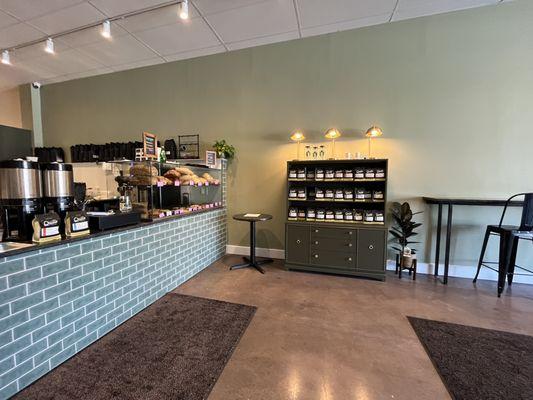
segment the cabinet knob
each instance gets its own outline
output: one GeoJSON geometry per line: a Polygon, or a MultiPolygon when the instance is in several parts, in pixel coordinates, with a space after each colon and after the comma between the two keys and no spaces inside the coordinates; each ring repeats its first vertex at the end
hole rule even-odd
{"type": "Polygon", "coordinates": [[[315,229],[315,233],[318,233],[320,231],[317,229],[315,229]]]}
{"type": "Polygon", "coordinates": [[[315,253],[314,258],[319,258],[319,256],[320,255],[316,254],[315,253]]]}
{"type": "Polygon", "coordinates": [[[352,257],[348,257],[348,259],[347,259],[350,263],[352,261],[352,257]]]}
{"type": "Polygon", "coordinates": [[[349,242],[348,247],[353,247],[353,245],[354,244],[350,243],[349,242]]]}
{"type": "Polygon", "coordinates": [[[297,239],[296,242],[297,244],[301,244],[301,240],[299,239],[297,239]]]}
{"type": "Polygon", "coordinates": [[[319,241],[315,241],[315,245],[318,245],[319,243],[319,241]]]}
{"type": "Polygon", "coordinates": [[[374,247],[372,244],[368,246],[369,251],[370,250],[373,250],[374,248],[374,247]]]}
{"type": "Polygon", "coordinates": [[[353,235],[353,232],[351,231],[348,232],[349,235],[353,235]]]}

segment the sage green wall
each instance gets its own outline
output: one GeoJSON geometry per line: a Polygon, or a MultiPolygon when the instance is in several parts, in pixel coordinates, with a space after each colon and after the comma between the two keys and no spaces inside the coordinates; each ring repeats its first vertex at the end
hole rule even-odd
{"type": "MultiPolygon", "coordinates": [[[[229,214],[248,211],[261,211],[276,216],[273,221],[261,225],[258,237],[260,247],[283,248],[285,209],[285,162],[295,156],[295,146],[287,141],[290,131],[302,128],[312,142],[321,141],[321,132],[331,126],[337,126],[346,139],[338,144],[338,154],[367,150],[361,132],[374,122],[385,131],[384,137],[374,142],[375,155],[390,158],[390,200],[413,200],[413,208],[426,210],[420,256],[430,261],[427,228],[435,223],[435,216],[418,199],[423,195],[432,195],[504,198],[512,193],[533,189],[531,160],[533,115],[531,108],[533,100],[533,2],[524,0],[505,4],[338,33],[45,86],[41,89],[45,145],[67,147],[76,143],[136,140],[144,129],[164,138],[186,133],[199,133],[205,144],[222,137],[237,146],[238,156],[231,166],[229,194],[229,214]]],[[[472,264],[478,253],[484,224],[497,222],[500,209],[457,208],[455,212],[456,229],[452,245],[453,262],[461,265],[472,264]]],[[[229,244],[247,244],[248,225],[229,221],[229,244]]],[[[523,246],[522,256],[531,259],[533,253],[523,246]]]]}

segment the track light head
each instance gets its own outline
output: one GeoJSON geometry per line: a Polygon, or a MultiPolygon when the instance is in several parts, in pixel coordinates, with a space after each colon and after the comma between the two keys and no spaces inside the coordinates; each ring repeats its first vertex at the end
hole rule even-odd
{"type": "Polygon", "coordinates": [[[107,20],[103,22],[102,26],[101,35],[105,38],[110,39],[111,37],[111,24],[109,20],[107,20]]]}
{"type": "Polygon", "coordinates": [[[54,54],[55,52],[54,47],[54,43],[52,38],[48,38],[46,42],[45,49],[46,52],[50,54],[54,54]]]}
{"type": "Polygon", "coordinates": [[[2,53],[1,63],[7,65],[11,65],[10,59],[10,55],[8,50],[4,50],[2,53]]]}
{"type": "Polygon", "coordinates": [[[179,4],[179,15],[182,20],[187,20],[189,17],[189,11],[188,4],[188,0],[182,0],[179,4]]]}

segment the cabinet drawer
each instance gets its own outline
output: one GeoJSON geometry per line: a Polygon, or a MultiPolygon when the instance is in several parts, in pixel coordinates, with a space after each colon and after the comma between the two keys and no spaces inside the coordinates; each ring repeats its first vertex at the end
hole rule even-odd
{"type": "Polygon", "coordinates": [[[385,269],[385,255],[386,235],[386,231],[380,230],[360,229],[358,232],[357,257],[357,270],[376,272],[383,272],[385,269]]]}
{"type": "Polygon", "coordinates": [[[326,237],[315,237],[311,241],[311,251],[333,251],[346,252],[350,253],[355,252],[356,246],[355,236],[351,237],[338,238],[326,237]]]}
{"type": "Polygon", "coordinates": [[[355,238],[356,234],[356,229],[345,228],[323,227],[311,227],[311,238],[313,239],[321,237],[325,237],[343,239],[355,238]]]}
{"type": "Polygon", "coordinates": [[[325,267],[335,269],[346,269],[355,270],[355,255],[348,253],[343,253],[334,251],[312,250],[311,253],[310,264],[316,266],[325,267]]]}
{"type": "Polygon", "coordinates": [[[286,228],[286,263],[307,264],[309,261],[309,253],[310,249],[309,244],[309,234],[310,236],[309,226],[293,225],[288,224],[286,228]]]}

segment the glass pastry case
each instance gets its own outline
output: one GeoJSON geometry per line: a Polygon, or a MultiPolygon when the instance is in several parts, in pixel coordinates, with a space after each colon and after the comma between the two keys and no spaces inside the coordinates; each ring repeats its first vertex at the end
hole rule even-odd
{"type": "Polygon", "coordinates": [[[190,213],[222,206],[222,188],[221,184],[222,174],[220,169],[216,169],[201,165],[186,164],[170,162],[163,163],[152,161],[116,161],[109,163],[117,185],[117,191],[120,196],[120,208],[124,211],[133,210],[141,212],[143,220],[152,220],[177,215],[190,213]]]}

